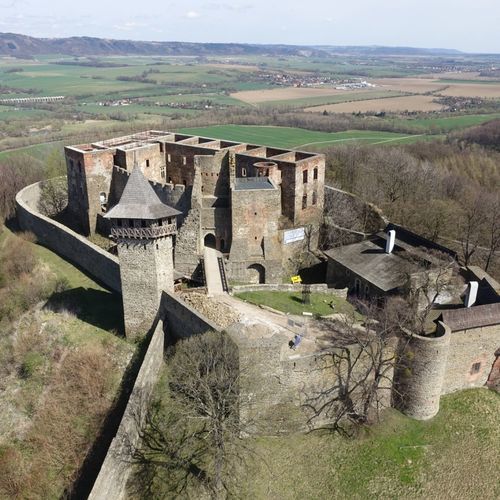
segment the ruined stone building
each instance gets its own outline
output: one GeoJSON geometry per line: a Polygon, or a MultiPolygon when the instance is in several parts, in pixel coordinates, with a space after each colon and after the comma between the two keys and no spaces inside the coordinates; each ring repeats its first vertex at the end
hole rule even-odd
{"type": "Polygon", "coordinates": [[[317,233],[323,209],[325,164],[323,155],[167,132],[151,130],[133,135],[65,148],[68,177],[68,212],[75,228],[86,235],[99,232],[107,236],[110,232],[109,220],[103,216],[119,202],[134,165],[138,166],[162,202],[180,213],[177,218],[178,230],[173,241],[175,270],[185,276],[192,277],[198,270],[204,245],[213,246],[223,254],[229,279],[245,282],[278,282],[284,273],[294,272],[293,261],[306,247],[314,249],[317,244],[317,233]]]}

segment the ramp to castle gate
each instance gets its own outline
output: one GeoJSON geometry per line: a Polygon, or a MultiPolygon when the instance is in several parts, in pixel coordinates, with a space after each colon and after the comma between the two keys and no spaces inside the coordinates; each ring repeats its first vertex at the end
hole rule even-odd
{"type": "Polygon", "coordinates": [[[208,296],[211,296],[223,294],[226,288],[224,284],[225,279],[223,265],[221,265],[222,259],[222,254],[215,249],[207,246],[204,247],[204,260],[205,276],[208,296]]]}

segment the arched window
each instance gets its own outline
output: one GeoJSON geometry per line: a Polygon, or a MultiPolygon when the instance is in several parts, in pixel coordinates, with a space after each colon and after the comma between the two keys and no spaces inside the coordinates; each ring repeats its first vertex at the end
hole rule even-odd
{"type": "Polygon", "coordinates": [[[302,173],[303,175],[303,182],[304,184],[308,182],[308,170],[304,170],[302,173]]]}
{"type": "Polygon", "coordinates": [[[316,180],[318,179],[318,169],[316,166],[313,171],[313,179],[316,180]]]}

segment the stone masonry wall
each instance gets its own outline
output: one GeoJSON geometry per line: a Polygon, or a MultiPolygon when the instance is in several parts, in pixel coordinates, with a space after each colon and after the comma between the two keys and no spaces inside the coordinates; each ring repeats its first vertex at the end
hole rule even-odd
{"type": "Polygon", "coordinates": [[[131,472],[130,461],[130,449],[138,444],[140,427],[143,423],[150,402],[154,387],[158,380],[163,363],[164,349],[164,340],[163,323],[159,321],[152,336],[134,385],[122,419],[117,432],[111,444],[89,497],[90,500],[121,500],[126,498],[126,484],[131,472]]]}
{"type": "Polygon", "coordinates": [[[409,332],[403,332],[400,341],[398,351],[398,363],[394,373],[393,396],[394,406],[407,415],[418,420],[428,420],[437,414],[439,410],[440,397],[442,393],[450,347],[450,341],[453,342],[450,329],[440,322],[435,337],[425,337],[409,332]]]}
{"type": "MultiPolygon", "coordinates": [[[[275,291],[298,292],[302,292],[302,285],[286,284],[252,284],[250,285],[240,285],[232,287],[232,293],[238,293],[256,291],[275,291]]],[[[347,297],[347,289],[338,289],[330,288],[325,284],[313,284],[309,286],[312,293],[325,293],[337,296],[346,299],[347,297]]]]}
{"type": "Polygon", "coordinates": [[[442,392],[442,394],[447,394],[458,390],[475,387],[481,387],[485,385],[496,357],[495,352],[500,349],[500,325],[495,325],[487,327],[452,332],[446,372],[442,392]],[[472,366],[477,363],[480,363],[479,371],[476,372],[472,366]]]}
{"type": "Polygon", "coordinates": [[[41,183],[37,183],[26,187],[16,195],[16,208],[18,221],[21,229],[32,232],[37,238],[38,242],[54,251],[83,269],[97,280],[116,292],[121,292],[120,273],[118,259],[114,256],[88,241],[88,240],[65,226],[39,213],[37,208],[40,195],[41,183]]]}
{"type": "Polygon", "coordinates": [[[160,308],[160,315],[163,319],[167,331],[173,338],[169,340],[175,340],[188,337],[192,335],[203,333],[211,330],[216,331],[220,331],[219,327],[190,306],[176,294],[166,291],[162,293],[160,308]]]}
{"type": "Polygon", "coordinates": [[[127,338],[133,339],[142,335],[150,329],[158,310],[162,291],[173,288],[173,256],[172,237],[164,237],[151,240],[130,239],[118,241],[118,253],[120,264],[120,271],[124,311],[125,327],[127,338]]]}

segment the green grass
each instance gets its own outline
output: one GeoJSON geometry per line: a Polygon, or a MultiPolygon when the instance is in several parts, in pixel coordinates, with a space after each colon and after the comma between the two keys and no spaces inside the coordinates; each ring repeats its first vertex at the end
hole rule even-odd
{"type": "Polygon", "coordinates": [[[241,299],[257,305],[265,305],[283,312],[296,315],[300,315],[304,312],[310,312],[314,314],[323,316],[341,312],[347,313],[353,311],[352,305],[343,299],[332,294],[322,293],[311,293],[311,304],[307,305],[302,303],[302,294],[298,292],[255,291],[250,292],[243,292],[235,295],[241,299]]]}
{"type": "Polygon", "coordinates": [[[288,148],[294,148],[307,147],[313,145],[323,146],[350,141],[361,141],[367,144],[376,144],[406,142],[410,142],[414,140],[423,140],[418,136],[413,137],[407,135],[388,132],[370,131],[351,131],[332,133],[321,132],[289,127],[257,126],[231,125],[221,125],[205,127],[180,129],[184,133],[211,137],[233,141],[254,143],[269,146],[288,148]]]}
{"type": "Polygon", "coordinates": [[[241,498],[263,499],[268,498],[293,499],[311,498],[322,499],[330,498],[347,499],[383,498],[404,499],[477,498],[494,499],[500,496],[498,444],[500,440],[498,417],[500,413],[500,394],[477,388],[442,397],[440,413],[430,421],[423,422],[410,419],[393,410],[389,411],[381,423],[369,429],[359,438],[351,440],[332,434],[317,432],[305,435],[256,438],[252,440],[255,455],[251,455],[243,473],[241,498]]]}
{"type": "Polygon", "coordinates": [[[4,160],[10,157],[22,154],[24,154],[39,160],[45,160],[50,153],[54,149],[61,150],[63,145],[63,141],[55,141],[53,142],[43,143],[31,146],[24,147],[10,151],[0,152],[0,160],[4,160]]]}
{"type": "Polygon", "coordinates": [[[441,132],[449,132],[456,130],[479,125],[488,121],[500,118],[500,113],[494,113],[490,114],[476,114],[456,116],[450,116],[438,118],[422,118],[402,120],[399,122],[407,126],[414,126],[419,129],[423,129],[431,132],[437,130],[441,132]]]}

